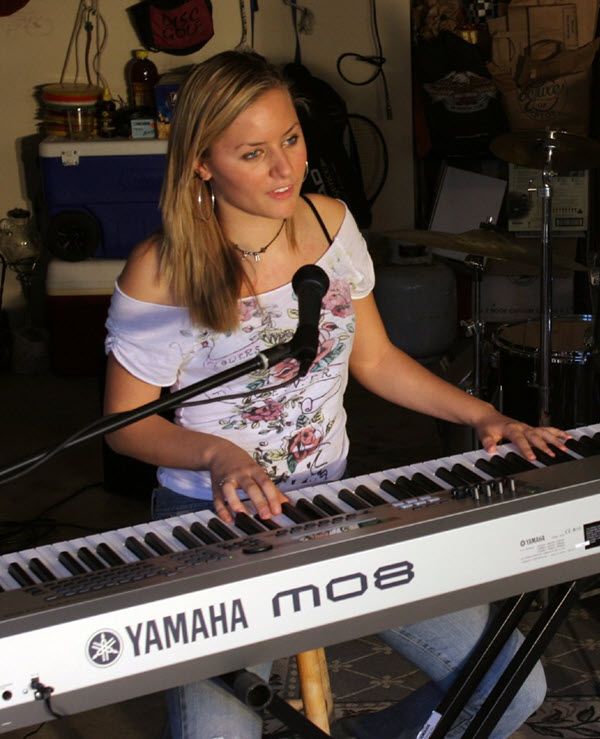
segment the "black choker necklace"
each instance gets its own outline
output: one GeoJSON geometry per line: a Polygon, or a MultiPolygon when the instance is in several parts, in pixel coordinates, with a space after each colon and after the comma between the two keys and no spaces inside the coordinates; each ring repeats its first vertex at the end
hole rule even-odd
{"type": "Polygon", "coordinates": [[[274,243],[282,231],[286,222],[286,219],[284,219],[281,224],[278,230],[272,239],[264,246],[258,250],[254,251],[250,250],[245,250],[238,246],[237,244],[233,243],[233,247],[240,253],[244,259],[251,257],[253,258],[255,262],[259,262],[261,259],[261,255],[265,253],[268,248],[274,243]]]}

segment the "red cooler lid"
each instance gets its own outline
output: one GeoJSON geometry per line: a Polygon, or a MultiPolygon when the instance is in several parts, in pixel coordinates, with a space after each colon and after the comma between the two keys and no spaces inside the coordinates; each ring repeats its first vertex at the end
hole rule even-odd
{"type": "Polygon", "coordinates": [[[95,105],[102,95],[103,91],[101,87],[93,85],[78,83],[59,83],[42,86],[42,99],[47,105],[51,105],[59,107],[65,107],[88,106],[95,105]]]}

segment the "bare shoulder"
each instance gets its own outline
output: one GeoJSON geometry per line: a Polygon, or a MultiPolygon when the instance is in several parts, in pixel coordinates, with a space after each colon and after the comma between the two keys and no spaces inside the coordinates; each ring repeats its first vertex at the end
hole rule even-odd
{"type": "Polygon", "coordinates": [[[153,236],[134,247],[127,260],[125,267],[118,280],[120,289],[129,296],[138,300],[163,304],[171,304],[170,292],[167,284],[160,271],[160,238],[153,236]]]}
{"type": "Polygon", "coordinates": [[[344,219],[346,212],[346,207],[341,201],[318,193],[310,193],[307,197],[315,207],[324,222],[328,232],[333,236],[338,232],[344,219]]]}

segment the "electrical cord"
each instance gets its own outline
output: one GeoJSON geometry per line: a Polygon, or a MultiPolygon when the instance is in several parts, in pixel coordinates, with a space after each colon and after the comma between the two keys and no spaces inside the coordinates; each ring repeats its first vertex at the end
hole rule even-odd
{"type": "Polygon", "coordinates": [[[383,67],[386,61],[383,51],[378,25],[377,17],[376,0],[370,0],[371,10],[371,18],[377,49],[377,55],[364,55],[353,52],[346,52],[339,56],[336,64],[338,73],[343,80],[349,84],[357,86],[361,86],[369,84],[381,76],[384,91],[386,115],[387,120],[392,120],[393,116],[391,103],[387,81],[383,67]],[[342,71],[342,62],[348,57],[374,66],[375,70],[372,75],[362,81],[357,81],[349,79],[342,71]]]}

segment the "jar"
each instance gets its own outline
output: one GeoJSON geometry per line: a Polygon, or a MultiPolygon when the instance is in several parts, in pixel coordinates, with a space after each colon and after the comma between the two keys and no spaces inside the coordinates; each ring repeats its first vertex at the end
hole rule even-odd
{"type": "Polygon", "coordinates": [[[42,90],[43,112],[43,126],[45,135],[63,137],[78,140],[82,140],[94,138],[97,132],[97,104],[104,91],[98,86],[75,83],[58,83],[44,86],[42,90]]]}

